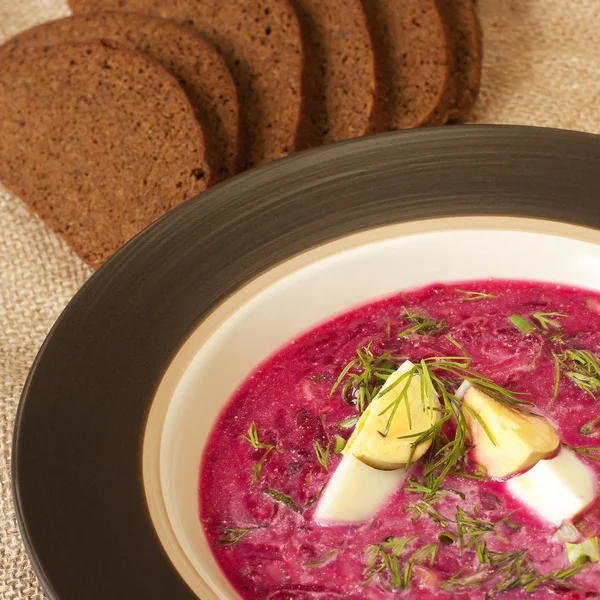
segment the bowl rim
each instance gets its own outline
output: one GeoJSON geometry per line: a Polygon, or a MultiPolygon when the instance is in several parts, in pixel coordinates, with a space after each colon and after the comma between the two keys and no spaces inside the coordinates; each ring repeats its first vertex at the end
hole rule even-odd
{"type": "Polygon", "coordinates": [[[232,292],[267,269],[308,249],[355,232],[395,223],[449,216],[516,216],[554,220],[600,230],[600,209],[597,198],[600,187],[600,136],[531,127],[478,125],[400,132],[367,137],[293,155],[228,180],[174,210],[132,240],[92,276],[64,310],[39,351],[24,388],[16,419],[12,459],[12,482],[18,525],[38,576],[51,599],[123,597],[197,599],[167,558],[151,521],[142,484],[141,449],[148,412],[162,375],[195,326],[232,292]]]}

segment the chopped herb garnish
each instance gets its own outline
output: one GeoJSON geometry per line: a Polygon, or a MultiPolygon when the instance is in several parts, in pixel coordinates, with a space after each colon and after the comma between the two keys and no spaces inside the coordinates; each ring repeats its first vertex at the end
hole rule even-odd
{"type": "Polygon", "coordinates": [[[499,297],[496,295],[483,292],[462,290],[456,289],[455,291],[463,295],[462,297],[458,299],[459,302],[476,301],[487,299],[496,299],[499,297]]]}
{"type": "Polygon", "coordinates": [[[252,527],[248,528],[223,528],[224,534],[218,541],[219,545],[229,546],[237,544],[240,541],[249,533],[254,530],[259,528],[257,527],[252,527]]]}
{"type": "Polygon", "coordinates": [[[596,417],[582,425],[579,430],[581,434],[586,435],[594,435],[600,433],[600,417],[596,417]]]}
{"type": "Polygon", "coordinates": [[[346,445],[346,440],[342,437],[341,436],[336,434],[335,441],[334,450],[334,454],[336,455],[340,455],[346,445]]]}
{"type": "Polygon", "coordinates": [[[556,312],[549,312],[545,313],[539,312],[531,315],[532,319],[536,320],[542,328],[547,331],[551,329],[561,329],[562,325],[557,321],[555,319],[556,317],[569,318],[569,315],[564,314],[556,312]]]}
{"type": "Polygon", "coordinates": [[[341,429],[348,429],[354,427],[358,421],[358,417],[356,416],[352,416],[348,418],[339,423],[338,427],[341,429]]]}
{"type": "MultiPolygon", "coordinates": [[[[256,424],[253,420],[246,436],[242,436],[242,438],[250,443],[254,449],[264,449],[265,451],[253,469],[252,483],[256,483],[258,480],[262,471],[265,460],[272,450],[276,447],[271,444],[267,444],[260,442],[256,424]]],[[[283,453],[282,449],[277,452],[283,453]]]]}
{"type": "Polygon", "coordinates": [[[323,566],[328,563],[331,559],[335,557],[340,550],[334,549],[326,554],[322,557],[314,561],[306,563],[302,566],[309,568],[317,568],[323,566]]]}
{"type": "MultiPolygon", "coordinates": [[[[538,313],[531,314],[531,319],[537,321],[539,329],[531,321],[520,315],[512,315],[509,319],[524,335],[533,330],[545,335],[545,339],[554,347],[551,352],[555,366],[555,372],[553,394],[553,398],[555,402],[559,392],[562,372],[571,381],[594,399],[600,395],[600,362],[594,354],[587,350],[577,349],[565,341],[565,336],[562,332],[562,326],[555,318],[570,318],[565,314],[556,312],[538,313]]],[[[575,333],[571,338],[576,337],[575,333]]]]}
{"type": "Polygon", "coordinates": [[[448,531],[443,531],[445,532],[440,533],[438,537],[439,542],[444,545],[450,545],[454,544],[457,540],[457,538],[455,535],[448,531]]]}
{"type": "Polygon", "coordinates": [[[557,399],[560,387],[561,371],[562,362],[559,356],[552,350],[552,355],[555,365],[555,376],[553,394],[553,402],[557,399]]]}
{"type": "Polygon", "coordinates": [[[318,440],[314,440],[314,445],[315,453],[318,461],[325,470],[328,471],[328,460],[330,449],[330,442],[327,443],[327,447],[323,448],[318,440]]]}
{"type": "Polygon", "coordinates": [[[400,567],[398,559],[407,545],[419,536],[414,536],[402,538],[392,536],[387,538],[383,543],[377,544],[370,547],[364,553],[369,557],[368,564],[364,572],[365,584],[369,583],[377,576],[385,582],[386,576],[388,586],[392,589],[398,589],[402,587],[403,581],[400,572],[400,567]]]}
{"type": "Polygon", "coordinates": [[[498,538],[503,539],[496,531],[497,526],[509,519],[512,513],[495,522],[487,521],[475,518],[475,516],[469,513],[460,507],[457,507],[455,521],[457,529],[461,554],[467,548],[474,546],[480,543],[487,534],[491,534],[498,538]]]}
{"type": "MultiPolygon", "coordinates": [[[[460,351],[458,356],[428,357],[415,364],[386,388],[386,392],[398,386],[399,392],[395,398],[380,414],[389,415],[384,430],[379,432],[384,436],[388,435],[394,418],[398,410],[406,411],[409,427],[411,422],[409,388],[413,376],[419,375],[421,384],[421,396],[424,403],[429,401],[431,409],[439,412],[440,418],[429,429],[407,436],[412,441],[408,464],[412,463],[412,454],[421,443],[431,442],[431,448],[425,456],[424,465],[425,484],[429,490],[426,499],[434,495],[448,474],[459,474],[479,479],[485,478],[485,472],[480,469],[468,474],[464,468],[466,451],[471,440],[468,425],[463,411],[468,411],[470,416],[479,422],[488,436],[494,442],[493,435],[478,413],[466,406],[448,387],[457,388],[460,381],[465,380],[477,387],[498,402],[515,410],[527,413],[531,404],[520,398],[520,394],[508,390],[498,385],[487,377],[470,369],[471,359],[461,345],[449,335],[446,339],[460,351]],[[453,425],[455,430],[454,439],[443,438],[442,433],[448,425],[453,425]],[[433,408],[432,398],[439,398],[440,406],[433,408]]],[[[358,351],[359,358],[353,360],[344,368],[332,392],[345,381],[344,388],[360,382],[364,406],[368,405],[395,369],[386,367],[378,372],[373,367],[379,359],[372,354],[370,345],[358,351]],[[375,387],[364,384],[374,379],[380,382],[375,387]]],[[[389,361],[389,355],[385,354],[378,358],[389,361]]]]}
{"type": "Polygon", "coordinates": [[[405,589],[409,586],[412,575],[414,565],[428,561],[431,567],[434,563],[438,548],[437,544],[427,544],[416,550],[405,562],[402,569],[400,559],[407,545],[419,536],[414,536],[402,538],[392,536],[387,538],[384,542],[375,545],[368,548],[365,553],[369,558],[367,567],[364,572],[365,584],[369,584],[376,576],[392,590],[405,589]]]}
{"type": "Polygon", "coordinates": [[[566,361],[570,370],[566,372],[566,376],[581,389],[594,398],[600,393],[600,363],[592,352],[585,350],[577,350],[571,349],[564,352],[562,359],[564,365],[566,361]]]}
{"type": "Polygon", "coordinates": [[[304,508],[308,508],[319,500],[326,486],[326,483],[322,485],[322,486],[318,492],[304,504],[304,508]]]}
{"type": "Polygon", "coordinates": [[[509,318],[510,323],[514,325],[518,329],[525,335],[535,329],[535,327],[529,320],[522,316],[517,314],[512,314],[509,318]]]}
{"type": "Polygon", "coordinates": [[[351,361],[345,366],[334,385],[330,393],[330,398],[342,382],[346,380],[342,388],[342,396],[346,402],[356,405],[359,413],[363,412],[380,389],[391,373],[396,370],[397,365],[391,358],[389,354],[383,354],[378,357],[373,356],[370,343],[365,347],[357,349],[357,358],[351,361]]]}
{"type": "Polygon", "coordinates": [[[520,589],[527,593],[536,592],[541,586],[545,585],[551,589],[564,588],[577,588],[567,580],[579,573],[585,565],[583,564],[561,569],[545,575],[541,575],[530,562],[527,549],[511,553],[492,552],[488,550],[484,541],[480,541],[475,549],[480,565],[475,571],[465,575],[466,567],[460,569],[442,584],[441,588],[446,591],[459,592],[465,592],[474,587],[480,587],[486,583],[493,583],[484,598],[490,599],[506,591],[520,589]]]}
{"type": "Polygon", "coordinates": [[[438,497],[429,501],[429,502],[422,500],[416,503],[410,504],[406,507],[405,512],[414,513],[411,517],[413,521],[417,520],[422,516],[427,516],[435,523],[445,528],[448,524],[447,519],[436,510],[433,506],[442,497],[438,497]]]}
{"type": "Polygon", "coordinates": [[[268,495],[272,498],[277,502],[282,504],[286,506],[298,514],[302,514],[303,508],[299,507],[290,497],[280,492],[275,490],[268,489],[263,492],[268,495]]]}
{"type": "Polygon", "coordinates": [[[445,324],[445,320],[437,321],[427,315],[418,313],[411,313],[404,306],[404,319],[409,326],[397,334],[398,339],[414,334],[422,336],[427,335],[436,335],[448,331],[448,328],[445,324]]]}
{"type": "Polygon", "coordinates": [[[585,457],[596,461],[600,461],[600,447],[576,447],[566,444],[562,444],[566,447],[578,454],[585,457]]]}

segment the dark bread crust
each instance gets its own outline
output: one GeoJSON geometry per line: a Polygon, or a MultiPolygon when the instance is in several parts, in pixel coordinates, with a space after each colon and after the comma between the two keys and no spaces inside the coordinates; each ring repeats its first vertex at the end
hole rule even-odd
{"type": "Polygon", "coordinates": [[[481,82],[483,55],[482,35],[480,23],[478,18],[475,0],[444,0],[444,11],[450,34],[450,39],[455,57],[455,72],[456,92],[455,101],[451,117],[458,119],[467,119],[479,94],[481,82]]]}
{"type": "Polygon", "coordinates": [[[450,52],[448,44],[446,25],[443,18],[441,0],[364,0],[363,5],[366,11],[376,54],[378,94],[381,102],[387,107],[387,129],[404,129],[445,123],[449,116],[453,99],[450,66],[450,52]]]}
{"type": "Polygon", "coordinates": [[[217,51],[206,41],[190,30],[166,20],[139,14],[125,14],[118,11],[73,16],[45,23],[25,31],[7,42],[0,50],[0,56],[30,48],[51,45],[58,43],[108,39],[122,44],[151,58],[176,77],[186,92],[197,113],[206,135],[206,155],[211,167],[210,185],[235,174],[239,171],[241,129],[236,87],[224,62],[217,51]]]}
{"type": "Polygon", "coordinates": [[[303,105],[303,54],[300,28],[296,14],[287,0],[153,0],[70,0],[70,6],[74,13],[114,10],[146,13],[173,20],[188,26],[206,37],[221,53],[237,85],[243,120],[247,131],[247,166],[255,166],[286,155],[297,148],[303,105]]]}
{"type": "Polygon", "coordinates": [[[311,57],[312,63],[307,71],[308,77],[306,95],[316,99],[314,107],[309,113],[316,129],[318,143],[326,144],[371,133],[373,127],[375,103],[375,73],[374,56],[365,14],[361,2],[357,0],[291,0],[299,18],[302,30],[306,57],[311,57]]]}
{"type": "Polygon", "coordinates": [[[97,268],[124,243],[167,211],[206,189],[207,166],[204,154],[204,136],[187,96],[172,76],[144,55],[110,42],[97,41],[88,43],[66,43],[4,55],[0,68],[0,181],[20,197],[28,208],[64,239],[92,267],[97,268]]]}

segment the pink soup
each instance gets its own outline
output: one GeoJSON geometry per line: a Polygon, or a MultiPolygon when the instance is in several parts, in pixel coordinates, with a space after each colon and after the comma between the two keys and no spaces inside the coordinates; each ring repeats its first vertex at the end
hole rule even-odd
{"type": "MultiPolygon", "coordinates": [[[[339,451],[352,432],[361,384],[372,394],[382,382],[375,377],[359,379],[365,369],[357,362],[330,394],[346,365],[357,358],[357,349],[374,365],[395,368],[407,358],[415,363],[425,358],[455,356],[464,351],[471,361],[468,368],[529,402],[556,427],[563,444],[571,445],[600,481],[600,420],[600,374],[593,371],[600,356],[600,296],[588,291],[549,284],[491,280],[448,285],[435,284],[354,309],[319,326],[286,345],[256,369],[231,398],[215,426],[205,451],[200,472],[200,517],[217,562],[242,598],[254,600],[437,598],[600,598],[600,562],[568,561],[564,540],[556,539],[556,528],[538,518],[508,493],[503,482],[490,480],[472,460],[467,440],[464,454],[430,495],[424,469],[433,462],[429,455],[414,464],[406,481],[372,519],[357,524],[327,525],[315,523],[314,514],[321,492],[342,458],[339,451]],[[592,363],[577,361],[583,350],[592,363]]],[[[600,510],[593,504],[576,524],[587,538],[600,532],[600,510]]],[[[461,382],[460,377],[449,375],[443,379],[453,392],[461,382]]],[[[446,441],[453,438],[455,425],[449,423],[443,431],[446,441]]]]}

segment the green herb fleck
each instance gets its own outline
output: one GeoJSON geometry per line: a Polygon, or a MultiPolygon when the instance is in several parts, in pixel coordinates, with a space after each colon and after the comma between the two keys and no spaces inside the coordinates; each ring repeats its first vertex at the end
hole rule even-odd
{"type": "Polygon", "coordinates": [[[569,318],[569,315],[564,314],[556,312],[549,312],[545,313],[539,312],[531,315],[532,319],[535,319],[543,329],[547,331],[551,329],[561,329],[562,325],[554,319],[558,317],[565,318],[569,318]]]}
{"type": "MultiPolygon", "coordinates": [[[[246,436],[242,436],[243,439],[249,442],[254,449],[264,449],[265,451],[257,463],[253,468],[252,482],[256,483],[258,480],[262,471],[265,460],[272,450],[276,447],[271,444],[267,444],[260,442],[256,424],[253,420],[246,436]]],[[[277,452],[283,453],[282,449],[277,452]]]]}
{"type": "Polygon", "coordinates": [[[358,417],[356,416],[352,416],[348,418],[339,423],[338,427],[341,429],[348,429],[354,427],[358,421],[358,417]]]}
{"type": "Polygon", "coordinates": [[[462,290],[456,289],[455,291],[463,295],[458,301],[461,302],[474,301],[478,301],[486,299],[497,299],[498,297],[497,295],[476,291],[472,291],[462,290]]]}
{"type": "Polygon", "coordinates": [[[413,521],[417,520],[422,516],[427,516],[435,523],[445,528],[448,524],[447,519],[438,512],[432,505],[442,498],[438,497],[428,502],[423,500],[416,503],[410,504],[406,507],[405,512],[414,513],[411,517],[413,521]]]}
{"type": "Polygon", "coordinates": [[[568,444],[562,444],[566,447],[578,454],[585,457],[596,461],[600,461],[600,447],[575,447],[568,444]]]}
{"type": "Polygon", "coordinates": [[[448,531],[443,531],[445,532],[440,533],[438,537],[439,542],[444,545],[450,545],[454,544],[457,540],[457,538],[455,535],[448,531]]]}
{"type": "Polygon", "coordinates": [[[397,334],[398,339],[414,334],[422,336],[427,335],[436,335],[448,331],[448,328],[445,324],[445,320],[437,321],[427,315],[420,313],[412,313],[404,306],[404,319],[409,325],[408,327],[397,334]]]}
{"type": "Polygon", "coordinates": [[[259,527],[251,527],[249,528],[223,528],[224,534],[218,541],[219,544],[225,546],[231,546],[236,544],[244,538],[248,534],[259,527]]]}
{"type": "Polygon", "coordinates": [[[327,443],[327,447],[323,448],[318,440],[314,440],[314,445],[315,453],[318,461],[325,470],[328,471],[328,460],[330,449],[330,442],[327,443]]]}
{"type": "Polygon", "coordinates": [[[346,445],[346,440],[341,436],[336,434],[335,441],[334,450],[334,454],[336,455],[340,455],[345,447],[346,445]]]}
{"type": "Polygon", "coordinates": [[[600,433],[600,417],[596,417],[582,425],[579,430],[581,434],[586,435],[594,435],[600,433]]]}
{"type": "Polygon", "coordinates": [[[299,507],[290,497],[280,492],[275,490],[268,489],[263,492],[268,495],[272,498],[277,502],[286,506],[296,513],[301,514],[303,513],[303,508],[299,507]]]}
{"type": "Polygon", "coordinates": [[[513,314],[509,318],[510,323],[516,327],[525,335],[535,329],[535,326],[527,319],[521,315],[513,314]]]}
{"type": "Polygon", "coordinates": [[[372,342],[366,346],[357,350],[357,357],[345,366],[331,390],[330,396],[331,398],[338,387],[345,381],[342,387],[342,396],[347,403],[356,404],[359,413],[363,413],[389,376],[396,370],[397,364],[388,353],[375,358],[371,348],[372,342]]]}
{"type": "Polygon", "coordinates": [[[302,566],[309,568],[318,568],[326,564],[331,561],[331,559],[335,557],[340,550],[334,549],[326,554],[322,557],[314,561],[306,563],[302,566]]]}

